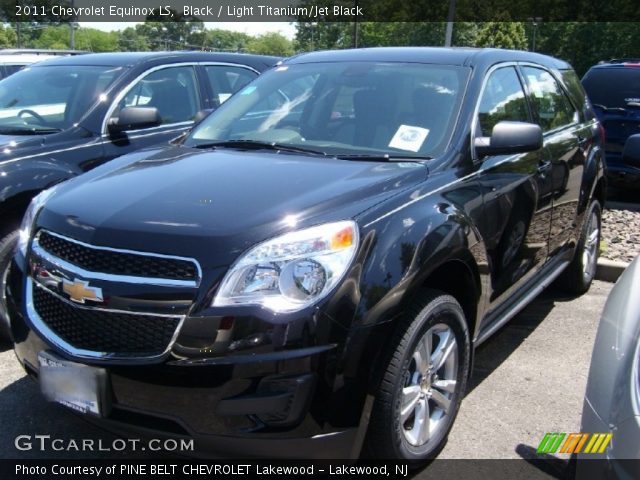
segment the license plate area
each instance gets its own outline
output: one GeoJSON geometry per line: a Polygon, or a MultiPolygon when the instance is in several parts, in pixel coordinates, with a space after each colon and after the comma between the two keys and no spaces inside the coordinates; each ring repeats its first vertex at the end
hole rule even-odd
{"type": "Polygon", "coordinates": [[[106,416],[108,412],[108,374],[105,369],[85,365],[65,360],[50,352],[44,351],[38,354],[40,388],[47,400],[59,403],[67,407],[84,414],[91,414],[97,416],[106,416]]]}

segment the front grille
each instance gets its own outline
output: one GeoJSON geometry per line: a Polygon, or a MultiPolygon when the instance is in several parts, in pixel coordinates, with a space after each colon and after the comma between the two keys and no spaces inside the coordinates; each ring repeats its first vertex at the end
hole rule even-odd
{"type": "Polygon", "coordinates": [[[47,252],[65,261],[89,271],[116,275],[190,281],[198,281],[198,270],[194,261],[184,259],[163,257],[150,254],[141,254],[95,248],[55,235],[43,230],[38,235],[38,245],[47,252]]]}
{"type": "Polygon", "coordinates": [[[33,285],[33,304],[36,312],[44,324],[57,336],[69,345],[77,349],[116,354],[125,357],[147,357],[160,355],[166,351],[180,322],[180,318],[110,312],[76,307],[62,300],[55,295],[40,287],[33,285]]]}

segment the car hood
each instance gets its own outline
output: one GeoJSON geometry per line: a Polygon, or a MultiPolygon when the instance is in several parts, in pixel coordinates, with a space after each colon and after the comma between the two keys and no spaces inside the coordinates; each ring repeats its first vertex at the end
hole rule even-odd
{"type": "MultiPolygon", "coordinates": [[[[12,149],[21,148],[27,146],[36,146],[41,144],[44,137],[44,135],[10,135],[0,134],[0,148],[4,150],[5,149],[12,149]]],[[[0,158],[0,162],[2,161],[0,158]]]]}
{"type": "Polygon", "coordinates": [[[428,170],[422,163],[400,162],[363,162],[268,151],[201,150],[178,146],[134,154],[134,161],[127,162],[125,156],[117,160],[118,166],[109,170],[104,168],[61,185],[39,214],[38,225],[91,244],[196,257],[209,267],[228,265],[243,251],[256,243],[282,232],[327,221],[350,218],[399,191],[424,180],[428,170]]]}

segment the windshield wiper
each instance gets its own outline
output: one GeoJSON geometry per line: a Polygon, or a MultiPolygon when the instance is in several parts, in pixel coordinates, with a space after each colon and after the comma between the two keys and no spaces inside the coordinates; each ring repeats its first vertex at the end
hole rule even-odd
{"type": "Polygon", "coordinates": [[[421,162],[421,161],[434,159],[433,157],[427,156],[418,156],[404,155],[386,154],[382,155],[378,154],[338,154],[333,156],[338,159],[349,160],[374,161],[381,161],[390,162],[398,160],[403,161],[421,162]]]}
{"type": "Polygon", "coordinates": [[[225,141],[205,143],[192,145],[195,148],[227,148],[250,149],[256,150],[263,149],[278,151],[282,151],[315,155],[328,156],[325,152],[306,148],[282,144],[275,142],[269,142],[253,140],[229,140],[225,141]]]}
{"type": "Polygon", "coordinates": [[[48,134],[55,133],[62,131],[61,129],[53,128],[37,128],[15,127],[0,127],[0,134],[26,135],[48,134]]]}

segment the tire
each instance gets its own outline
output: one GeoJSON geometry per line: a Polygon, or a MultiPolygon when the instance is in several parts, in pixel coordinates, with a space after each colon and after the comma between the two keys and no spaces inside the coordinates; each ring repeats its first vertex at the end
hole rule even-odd
{"type": "Polygon", "coordinates": [[[364,447],[365,456],[378,459],[392,459],[424,461],[435,456],[445,444],[465,391],[469,372],[470,350],[469,332],[463,311],[456,299],[436,290],[424,290],[418,298],[410,304],[383,357],[384,365],[377,386],[377,390],[364,447]],[[431,369],[431,361],[440,358],[439,368],[431,369]],[[430,355],[425,352],[427,338],[431,339],[430,355]],[[423,422],[428,410],[429,422],[423,422]],[[449,355],[443,355],[443,350],[449,350],[449,355]]]}
{"type": "Polygon", "coordinates": [[[600,204],[597,200],[592,200],[585,214],[585,219],[575,253],[572,261],[559,278],[557,284],[560,288],[570,293],[577,294],[583,294],[588,291],[595,276],[601,236],[601,220],[602,212],[600,204]]]}
{"type": "Polygon", "coordinates": [[[6,306],[5,290],[8,273],[9,268],[18,236],[18,231],[14,229],[0,238],[0,340],[11,340],[8,316],[6,306]]]}

